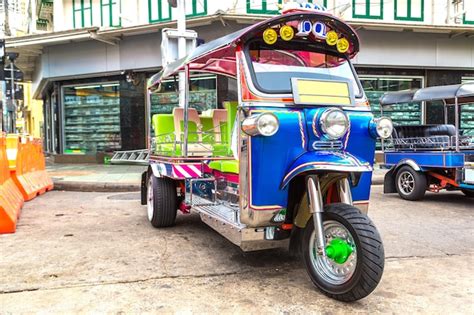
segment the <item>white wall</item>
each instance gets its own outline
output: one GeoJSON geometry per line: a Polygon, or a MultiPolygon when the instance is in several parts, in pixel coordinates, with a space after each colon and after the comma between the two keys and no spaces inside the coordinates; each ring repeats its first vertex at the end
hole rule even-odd
{"type": "MultiPolygon", "coordinates": [[[[407,2],[404,0],[384,0],[383,13],[383,20],[375,19],[353,18],[352,0],[327,0],[328,11],[349,21],[365,21],[373,23],[379,22],[400,24],[445,25],[448,15],[447,5],[453,0],[424,0],[424,21],[405,21],[395,19],[394,6],[395,1],[399,3],[399,10],[403,11],[403,3],[407,2]]],[[[148,0],[121,0],[121,7],[122,27],[149,24],[149,19],[148,0]]],[[[233,14],[240,14],[247,15],[247,1],[249,1],[252,8],[257,9],[262,7],[262,0],[207,0],[207,13],[210,15],[220,11],[233,14]]],[[[73,29],[72,4],[72,0],[54,0],[54,27],[55,31],[73,29]]],[[[93,26],[101,27],[100,6],[100,0],[93,0],[93,26]]],[[[468,20],[474,20],[474,0],[464,0],[464,7],[468,20]]],[[[267,0],[267,9],[272,10],[277,10],[278,0],[267,0]]],[[[365,7],[365,0],[356,0],[356,13],[365,7]]],[[[449,24],[463,24],[462,15],[459,15],[457,19],[453,18],[449,20],[449,24]]],[[[162,0],[163,14],[168,15],[168,5],[167,0],[162,0]]],[[[192,7],[192,0],[186,0],[188,14],[192,7]]],[[[206,0],[197,0],[198,10],[202,10],[202,5],[206,0]]],[[[452,18],[455,14],[455,10],[454,5],[451,5],[450,14],[452,18]]],[[[172,19],[176,19],[176,9],[172,9],[172,19]]],[[[421,3],[423,0],[412,0],[412,3],[421,3]]],[[[464,24],[464,26],[474,28],[474,24],[464,24]]],[[[315,2],[322,4],[324,0],[312,0],[315,2]]],[[[460,13],[463,9],[462,3],[458,9],[460,13]]],[[[377,10],[377,5],[372,5],[372,10],[377,10]]],[[[413,11],[419,11],[418,6],[414,6],[413,11]]],[[[369,0],[373,3],[380,0],[369,0]]]]}
{"type": "Polygon", "coordinates": [[[451,38],[447,35],[443,34],[412,33],[404,32],[393,32],[371,31],[361,30],[359,33],[361,44],[361,50],[354,62],[359,65],[392,67],[434,68],[443,68],[474,69],[474,40],[467,40],[461,37],[451,38]]]}

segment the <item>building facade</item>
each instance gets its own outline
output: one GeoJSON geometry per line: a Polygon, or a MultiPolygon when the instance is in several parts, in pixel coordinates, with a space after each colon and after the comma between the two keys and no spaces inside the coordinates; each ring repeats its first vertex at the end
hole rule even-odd
{"type": "MultiPolygon", "coordinates": [[[[176,11],[164,0],[54,0],[53,6],[54,20],[48,25],[54,32],[7,39],[7,49],[20,53],[19,67],[24,68],[26,78],[31,81],[34,97],[44,101],[44,134],[47,151],[54,154],[93,155],[103,152],[144,148],[147,136],[147,118],[154,113],[165,111],[178,102],[172,81],[164,93],[149,96],[146,91],[146,80],[161,68],[161,29],[175,27],[176,11]],[[151,103],[151,112],[146,112],[146,102],[151,103]]],[[[331,13],[348,21],[359,33],[361,40],[361,51],[354,62],[374,112],[378,112],[378,99],[383,92],[436,85],[460,83],[474,78],[474,0],[312,0],[326,6],[331,13]]],[[[186,0],[188,28],[196,31],[200,40],[206,42],[230,33],[278,13],[278,6],[285,0],[186,0]]],[[[232,88],[225,79],[213,76],[195,76],[192,80],[190,101],[196,106],[213,107],[225,100],[219,95],[232,94],[232,88]],[[216,93],[224,89],[227,93],[216,93]]],[[[416,104],[408,108],[395,108],[389,113],[395,122],[401,124],[441,122],[441,107],[435,104],[416,104]]],[[[474,133],[474,107],[466,107],[461,114],[463,130],[474,133]]]]}
{"type": "MultiPolygon", "coordinates": [[[[22,77],[22,73],[15,73],[17,77],[15,87],[15,103],[11,99],[11,78],[10,71],[11,65],[8,59],[5,65],[0,62],[1,67],[5,66],[6,71],[5,76],[7,81],[0,81],[0,104],[3,130],[13,130],[14,118],[16,118],[16,131],[24,133],[28,133],[36,137],[41,137],[43,134],[43,108],[42,101],[33,99],[32,89],[32,85],[30,81],[23,82],[22,77]]],[[[13,38],[52,31],[52,16],[53,0],[0,0],[0,39],[7,37],[13,38]]],[[[28,52],[23,57],[24,61],[31,60],[28,52]]],[[[14,66],[15,72],[19,69],[14,66]]]]}

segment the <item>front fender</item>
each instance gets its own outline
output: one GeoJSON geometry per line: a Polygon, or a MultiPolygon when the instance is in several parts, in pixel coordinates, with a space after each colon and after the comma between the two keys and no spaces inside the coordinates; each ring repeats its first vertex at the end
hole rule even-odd
{"type": "Polygon", "coordinates": [[[373,170],[371,164],[348,153],[329,151],[311,151],[305,153],[296,159],[290,167],[282,181],[280,186],[283,190],[293,178],[300,174],[309,171],[318,170],[344,172],[369,172],[373,170]]]}

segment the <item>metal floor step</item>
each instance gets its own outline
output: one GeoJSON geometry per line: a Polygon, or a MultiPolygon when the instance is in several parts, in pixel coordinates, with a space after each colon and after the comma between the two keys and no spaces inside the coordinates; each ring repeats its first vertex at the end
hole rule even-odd
{"type": "Polygon", "coordinates": [[[283,247],[288,248],[288,239],[282,240],[265,240],[265,229],[248,227],[240,222],[238,207],[233,207],[229,205],[218,203],[213,204],[208,200],[193,195],[193,204],[190,209],[199,213],[202,221],[234,244],[238,246],[244,251],[251,251],[283,247]]]}
{"type": "Polygon", "coordinates": [[[232,225],[236,228],[245,228],[245,225],[241,224],[240,222],[238,210],[237,208],[232,208],[226,205],[218,203],[211,203],[209,200],[193,195],[192,201],[193,201],[192,209],[202,214],[207,215],[219,220],[223,221],[225,223],[232,225]]]}

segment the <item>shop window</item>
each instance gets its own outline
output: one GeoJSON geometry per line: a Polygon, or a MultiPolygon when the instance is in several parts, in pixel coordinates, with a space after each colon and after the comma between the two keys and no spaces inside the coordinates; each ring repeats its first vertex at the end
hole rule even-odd
{"type": "Polygon", "coordinates": [[[282,4],[283,0],[248,0],[247,3],[247,13],[258,14],[278,14],[279,7],[278,6],[282,4]]]}
{"type": "Polygon", "coordinates": [[[92,25],[92,0],[73,0],[73,26],[74,28],[78,28],[91,27],[92,25]]]}
{"type": "Polygon", "coordinates": [[[101,27],[121,27],[121,16],[120,18],[121,10],[121,0],[100,0],[101,8],[101,27]]]}
{"type": "MultiPolygon", "coordinates": [[[[360,79],[367,97],[370,103],[371,109],[375,117],[380,117],[381,113],[379,99],[385,92],[389,92],[421,88],[423,87],[423,80],[421,77],[417,78],[395,77],[362,77],[360,79]]],[[[418,125],[423,123],[423,112],[421,103],[412,103],[408,104],[402,104],[389,106],[384,108],[384,116],[387,116],[391,118],[395,125],[418,125]]],[[[378,143],[376,148],[380,149],[380,143],[378,143]]]]}
{"type": "Polygon", "coordinates": [[[352,0],[352,13],[354,18],[375,19],[383,19],[383,0],[352,0]]]}
{"type": "MultiPolygon", "coordinates": [[[[200,113],[207,110],[217,108],[217,80],[216,76],[209,76],[199,76],[191,78],[191,81],[189,89],[189,106],[196,109],[200,113]]],[[[167,80],[162,83],[160,92],[151,94],[150,102],[151,106],[151,117],[155,114],[167,114],[172,113],[173,108],[179,106],[179,102],[178,83],[173,80],[167,80]]]]}
{"type": "MultiPolygon", "coordinates": [[[[247,13],[258,14],[279,14],[279,5],[282,5],[283,0],[247,0],[247,13]]],[[[327,0],[308,0],[304,2],[321,4],[327,8],[327,0]]]]}
{"type": "Polygon", "coordinates": [[[148,0],[148,4],[149,22],[152,23],[167,21],[171,20],[171,7],[168,2],[167,0],[148,0]]]}
{"type": "Polygon", "coordinates": [[[424,0],[394,0],[394,15],[395,20],[412,21],[424,21],[424,0]]]}
{"type": "Polygon", "coordinates": [[[63,98],[64,131],[63,138],[63,146],[65,154],[94,154],[99,151],[103,151],[108,152],[121,149],[120,114],[120,95],[119,82],[108,82],[110,83],[67,86],[63,86],[62,90],[63,98]]]}
{"type": "Polygon", "coordinates": [[[186,0],[186,15],[187,17],[191,17],[207,15],[207,0],[186,0]]]}
{"type": "Polygon", "coordinates": [[[463,2],[463,6],[465,14],[463,16],[463,23],[466,24],[474,24],[474,1],[470,0],[466,0],[463,2]]]}

